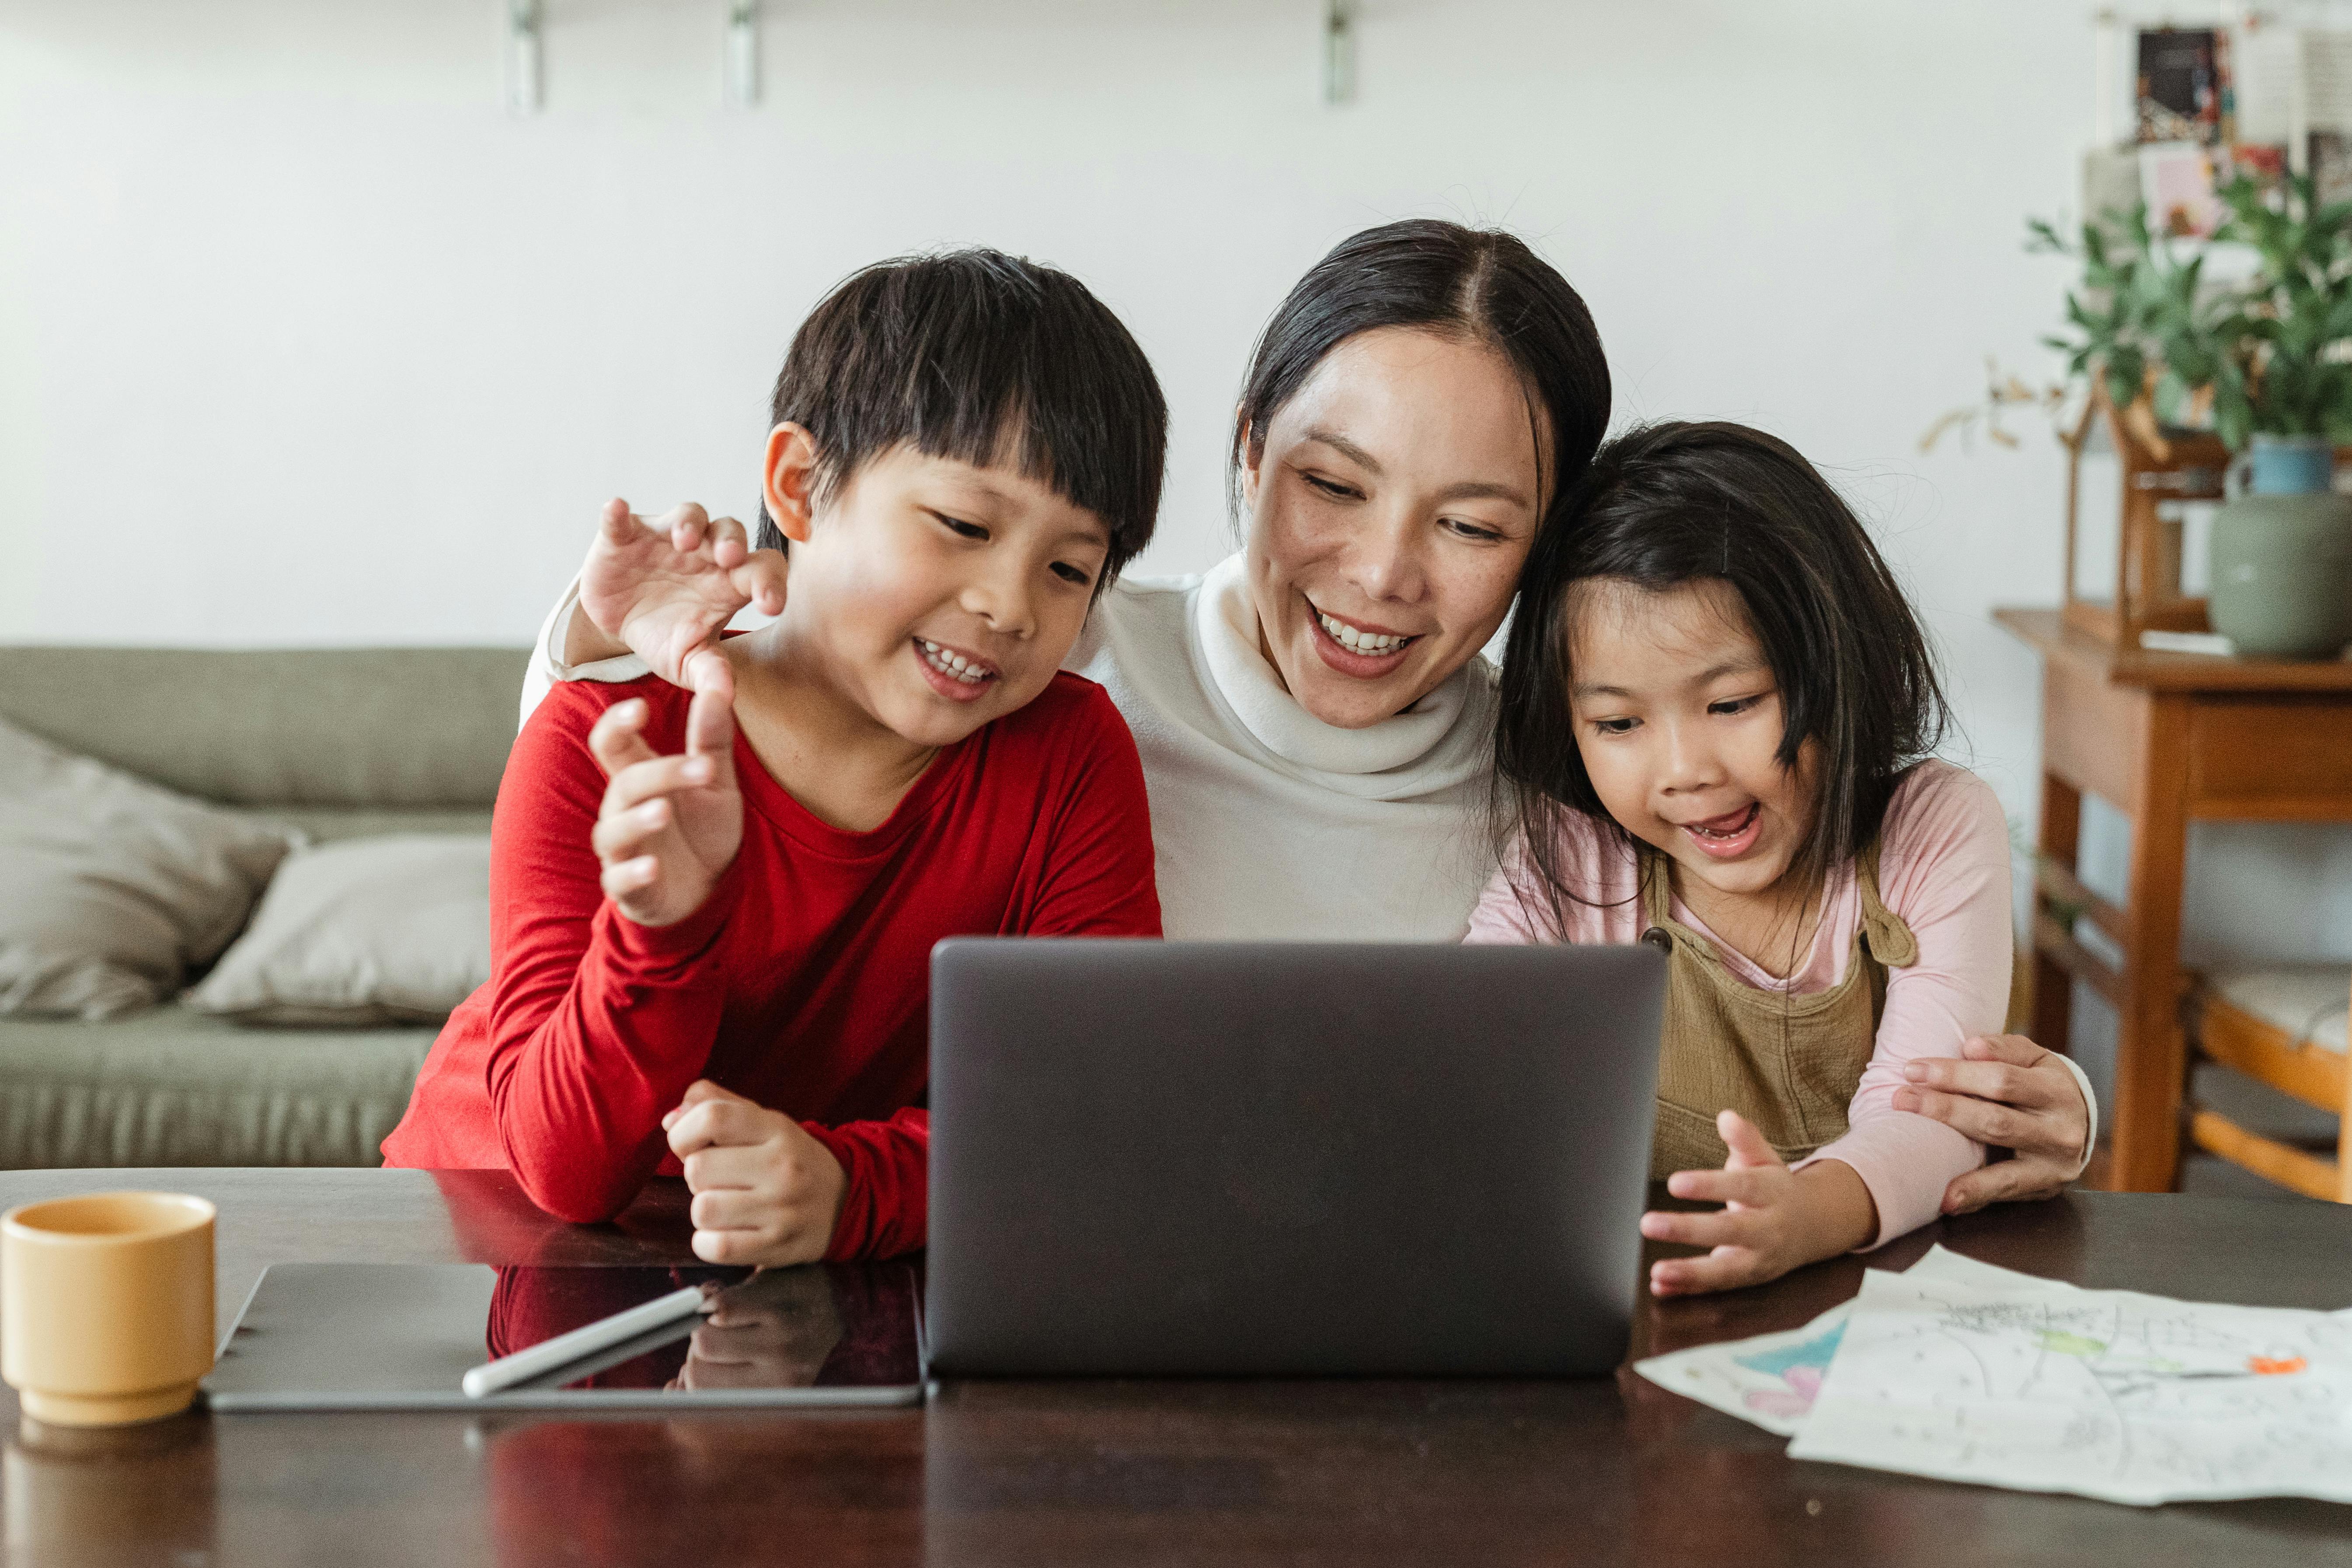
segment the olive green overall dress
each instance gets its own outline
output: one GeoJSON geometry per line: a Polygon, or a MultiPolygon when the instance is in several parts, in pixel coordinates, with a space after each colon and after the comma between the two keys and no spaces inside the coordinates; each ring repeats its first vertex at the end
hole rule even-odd
{"type": "Polygon", "coordinates": [[[1853,950],[1839,982],[1824,992],[1795,996],[1749,986],[1728,970],[1712,942],[1671,918],[1669,863],[1648,846],[1638,846],[1646,940],[1669,951],[1669,978],[1662,1039],[1651,1175],[1655,1180],[1680,1170],[1721,1168],[1729,1152],[1715,1128],[1718,1111],[1732,1109],[1754,1124],[1779,1155],[1792,1163],[1846,1133],[1848,1105],[1874,1051],[1889,970],[1916,963],[1917,945],[1908,927],[1881,902],[1877,878],[1879,846],[1874,839],[1855,862],[1862,915],[1853,950]]]}

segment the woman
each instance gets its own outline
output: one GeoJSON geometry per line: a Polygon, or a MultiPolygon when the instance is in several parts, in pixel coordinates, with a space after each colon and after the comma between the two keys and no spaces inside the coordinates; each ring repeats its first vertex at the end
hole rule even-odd
{"type": "MultiPolygon", "coordinates": [[[[1456,941],[1494,862],[1488,834],[1495,673],[1479,653],[1509,611],[1520,568],[1556,497],[1589,463],[1609,422],[1609,371],[1585,305],[1562,277],[1512,236],[1413,219],[1368,230],[1342,243],[1298,281],[1261,334],[1234,419],[1230,460],[1245,547],[1198,578],[1122,581],[1107,589],[1069,666],[1106,687],[1136,736],[1150,790],[1160,894],[1170,937],[1456,941]]],[[[741,606],[782,609],[787,565],[771,528],[750,552],[741,525],[688,507],[656,531],[608,518],[581,576],[543,628],[525,703],[554,679],[633,679],[649,667],[668,678],[741,606]]],[[[1923,1067],[1907,1108],[2017,1153],[1953,1182],[1946,1211],[2055,1192],[2078,1173],[2091,1143],[2091,1096],[2078,1068],[2014,1036],[1923,1067]]]]}

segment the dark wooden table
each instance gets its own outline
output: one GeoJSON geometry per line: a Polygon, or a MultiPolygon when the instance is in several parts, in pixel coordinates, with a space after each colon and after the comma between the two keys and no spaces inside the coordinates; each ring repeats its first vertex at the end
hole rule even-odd
{"type": "MultiPolygon", "coordinates": [[[[2066,1049],[2073,980],[2087,983],[2114,1006],[2119,1022],[2113,1099],[2090,1183],[2121,1191],[2166,1192],[2177,1183],[2187,1070],[2179,945],[2189,824],[2193,820],[2352,822],[2352,661],[2244,658],[2124,650],[2064,626],[2059,611],[2001,608],[1993,618],[2042,658],[2042,784],[2034,926],[2033,1038],[2051,1049],[2066,1049]],[[2076,873],[2083,793],[2096,794],[2131,820],[2127,896],[2117,905],[2087,889],[2076,873]],[[2078,941],[2074,921],[2086,918],[2124,956],[2118,967],[2078,941]]],[[[2216,1152],[2243,1159],[2243,1138],[2200,1138],[2216,1152]]]]}
{"type": "MultiPolygon", "coordinates": [[[[1613,1380],[1555,1383],[961,1384],[918,1411],[644,1416],[201,1415],[89,1437],[20,1429],[5,1393],[5,1536],[9,1563],[78,1564],[649,1564],[690,1568],[751,1563],[991,1564],[1738,1563],[1748,1568],[1782,1564],[2229,1563],[2352,1562],[2352,1509],[2292,1500],[2140,1509],[1937,1483],[1784,1458],[1780,1439],[1621,1373],[1613,1380]]],[[[540,1215],[501,1173],[165,1170],[0,1173],[0,1205],[124,1185],[196,1192],[220,1205],[218,1286],[224,1328],[263,1266],[278,1260],[688,1263],[682,1189],[662,1184],[613,1226],[571,1227],[540,1215]]],[[[2158,1194],[2077,1194],[1933,1226],[1873,1259],[1903,1268],[1937,1239],[1981,1259],[2082,1283],[2219,1300],[2321,1308],[2352,1305],[2352,1209],[2158,1194]]],[[[1807,1269],[1766,1289],[1643,1308],[1636,1354],[1797,1325],[1858,1288],[1861,1262],[1848,1259],[1807,1269]]]]}

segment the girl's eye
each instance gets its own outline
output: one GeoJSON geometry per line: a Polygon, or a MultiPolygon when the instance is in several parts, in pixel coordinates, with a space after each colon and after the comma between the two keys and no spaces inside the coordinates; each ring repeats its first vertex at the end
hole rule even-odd
{"type": "Polygon", "coordinates": [[[1707,710],[1712,714],[1726,716],[1736,716],[1752,710],[1763,698],[1759,694],[1710,703],[1707,710]]]}
{"type": "Polygon", "coordinates": [[[1624,735],[1632,732],[1639,721],[1629,718],[1612,718],[1593,721],[1593,726],[1597,732],[1606,735],[1624,735]]]}
{"type": "Polygon", "coordinates": [[[1055,563],[1050,569],[1065,581],[1073,584],[1083,587],[1091,585],[1092,575],[1084,569],[1069,563],[1055,563]]]}
{"type": "Polygon", "coordinates": [[[985,541],[990,535],[985,528],[938,512],[932,512],[933,516],[950,531],[962,538],[985,541]]]}

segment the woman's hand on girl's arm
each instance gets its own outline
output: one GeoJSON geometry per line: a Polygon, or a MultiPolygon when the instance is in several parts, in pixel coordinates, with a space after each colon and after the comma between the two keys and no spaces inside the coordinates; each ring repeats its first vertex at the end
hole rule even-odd
{"type": "Polygon", "coordinates": [[[707,1262],[733,1266],[781,1266],[820,1260],[828,1251],[847,1189],[846,1175],[830,1150],[793,1120],[703,1079],[688,1087],[679,1105],[663,1119],[671,1151],[680,1158],[692,1197],[693,1248],[707,1262]]]}
{"type": "Polygon", "coordinates": [[[563,663],[573,666],[635,652],[662,679],[685,686],[684,668],[694,652],[714,647],[728,621],[746,605],[756,605],[764,615],[781,614],[785,599],[786,561],[779,552],[750,550],[744,527],[733,518],[710,519],[702,507],[688,502],[656,520],[640,519],[618,498],[608,503],[580,577],[579,600],[563,637],[563,663]]]}
{"type": "Polygon", "coordinates": [[[1948,1215],[1972,1212],[1993,1201],[2047,1198],[2063,1190],[2081,1172],[2090,1131],[2089,1110],[2077,1078],[2062,1058],[2021,1036],[1969,1038],[1962,1047],[1962,1058],[1916,1060],[1906,1066],[1909,1086],[1895,1092],[1895,1107],[1942,1121],[1979,1142],[2012,1150],[2014,1155],[1954,1179],[1946,1191],[1941,1210],[1948,1215]]]}
{"type": "Polygon", "coordinates": [[[1702,1293],[1767,1282],[1809,1262],[1850,1252],[1870,1242],[1879,1228],[1875,1205],[1859,1173],[1842,1161],[1831,1158],[1792,1172],[1750,1123],[1733,1110],[1718,1115],[1717,1129],[1730,1153],[1721,1171],[1685,1171],[1670,1176],[1667,1188],[1676,1198],[1725,1203],[1724,1210],[1702,1213],[1655,1211],[1643,1215],[1640,1229],[1647,1238],[1711,1248],[1705,1257],[1658,1260],[1651,1268],[1651,1289],[1657,1297],[1702,1293]]]}
{"type": "Polygon", "coordinates": [[[624,916],[642,926],[673,925],[701,907],[739,852],[742,836],[742,805],[733,763],[732,678],[724,657],[707,651],[692,660],[695,694],[687,721],[687,755],[666,757],[656,753],[642,735],[647,704],[635,699],[612,705],[589,734],[589,746],[609,781],[591,838],[602,865],[602,889],[624,916]]]}

